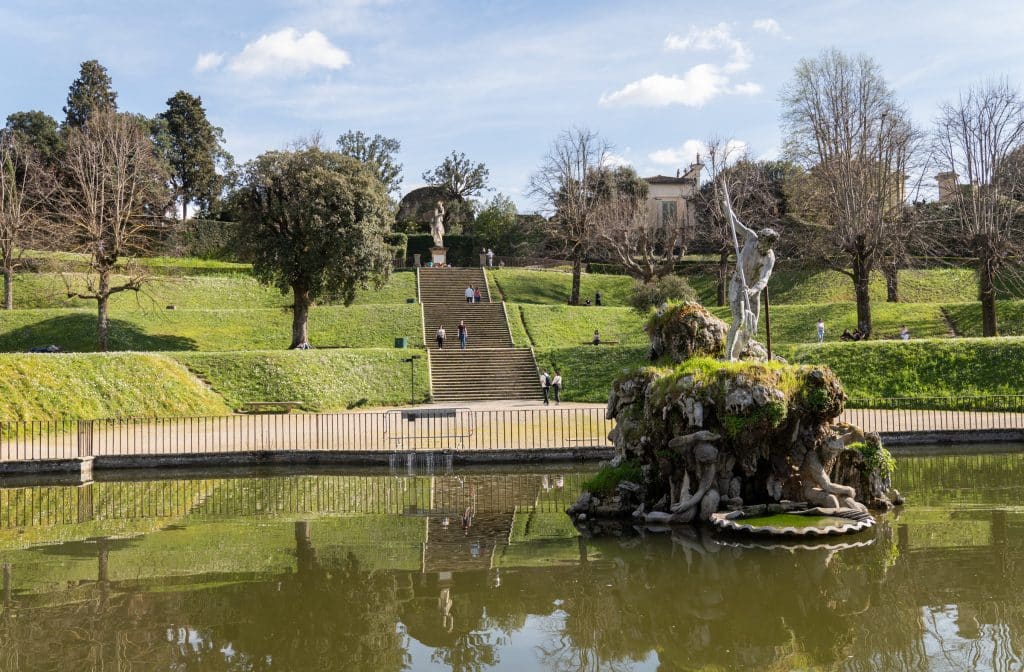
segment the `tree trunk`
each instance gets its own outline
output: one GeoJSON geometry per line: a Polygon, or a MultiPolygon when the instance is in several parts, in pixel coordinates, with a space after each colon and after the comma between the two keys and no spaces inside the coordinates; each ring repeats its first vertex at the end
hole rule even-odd
{"type": "Polygon", "coordinates": [[[5,268],[2,273],[3,274],[4,294],[4,303],[3,308],[6,310],[13,310],[13,270],[9,268],[5,268]]]}
{"type": "Polygon", "coordinates": [[[109,271],[101,271],[99,275],[99,289],[96,295],[98,311],[98,321],[97,326],[98,348],[98,352],[106,352],[108,349],[109,326],[108,311],[108,305],[110,293],[110,286],[109,271]]]}
{"type": "Polygon", "coordinates": [[[729,253],[726,249],[720,252],[719,264],[718,265],[716,306],[723,306],[727,305],[727,286],[729,265],[728,267],[729,253]]]}
{"type": "Polygon", "coordinates": [[[883,264],[883,273],[885,277],[887,290],[887,302],[894,303],[899,302],[898,277],[898,270],[896,262],[883,264]]]}
{"type": "Polygon", "coordinates": [[[582,268],[582,258],[577,256],[573,259],[572,282],[570,296],[568,301],[569,305],[580,305],[580,292],[582,268]]]}
{"type": "Polygon", "coordinates": [[[871,259],[862,254],[854,254],[853,259],[853,278],[857,308],[857,327],[866,337],[871,335],[872,329],[871,309],[869,285],[871,266],[871,259]]]}
{"type": "Polygon", "coordinates": [[[979,268],[979,294],[982,310],[983,336],[988,337],[998,336],[996,307],[995,272],[990,260],[982,259],[979,268]]]}
{"type": "Polygon", "coordinates": [[[187,197],[183,195],[182,200],[183,198],[182,209],[182,224],[184,224],[187,218],[187,210],[188,202],[187,197]]]}
{"type": "Polygon", "coordinates": [[[309,290],[302,284],[292,284],[294,299],[292,335],[292,342],[289,349],[295,349],[308,346],[308,316],[310,304],[309,290]]]}

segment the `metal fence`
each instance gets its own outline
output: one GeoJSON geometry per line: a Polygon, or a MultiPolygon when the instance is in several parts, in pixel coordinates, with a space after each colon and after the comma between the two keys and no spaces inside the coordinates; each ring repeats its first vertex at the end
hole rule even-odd
{"type": "Polygon", "coordinates": [[[986,395],[977,396],[858,398],[849,400],[841,419],[869,431],[884,433],[989,430],[1024,430],[1024,395],[986,395]]]}
{"type": "Polygon", "coordinates": [[[49,422],[0,422],[0,461],[59,459],[89,456],[156,455],[223,453],[247,451],[366,451],[393,452],[458,450],[477,451],[610,447],[607,435],[614,424],[604,418],[604,407],[573,407],[569,408],[512,410],[427,409],[326,414],[264,414],[179,418],[135,418],[49,422]]]}
{"type": "MultiPolygon", "coordinates": [[[[403,452],[604,448],[612,446],[607,436],[615,423],[604,418],[604,406],[512,410],[423,409],[325,414],[262,414],[183,418],[148,418],[39,422],[0,422],[0,461],[44,460],[91,456],[161,455],[301,450],[403,452]]],[[[1024,395],[996,395],[986,396],[852,399],[840,419],[870,431],[885,433],[988,430],[1024,430],[1024,395]]]]}

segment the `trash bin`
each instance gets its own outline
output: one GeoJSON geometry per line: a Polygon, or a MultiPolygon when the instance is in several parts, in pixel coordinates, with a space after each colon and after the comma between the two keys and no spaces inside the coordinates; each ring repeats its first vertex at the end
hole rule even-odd
{"type": "Polygon", "coordinates": [[[408,339],[405,337],[396,337],[394,343],[394,347],[404,349],[408,347],[408,339]]]}

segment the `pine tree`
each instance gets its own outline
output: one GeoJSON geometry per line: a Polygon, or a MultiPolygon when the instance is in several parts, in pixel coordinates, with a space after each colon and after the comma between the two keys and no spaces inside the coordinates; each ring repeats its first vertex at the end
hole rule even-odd
{"type": "Polygon", "coordinates": [[[117,111],[117,94],[112,88],[112,83],[105,67],[96,60],[91,60],[81,63],[79,76],[70,86],[66,105],[63,109],[66,116],[65,126],[71,128],[79,128],[85,125],[91,115],[98,111],[117,111]]]}

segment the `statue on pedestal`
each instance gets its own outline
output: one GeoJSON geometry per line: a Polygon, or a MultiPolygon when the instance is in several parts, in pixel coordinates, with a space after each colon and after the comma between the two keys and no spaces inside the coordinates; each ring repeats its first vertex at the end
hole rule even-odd
{"type": "Polygon", "coordinates": [[[431,225],[431,234],[436,248],[443,248],[443,239],[445,232],[443,220],[444,220],[445,209],[442,201],[438,201],[434,210],[431,225]]]}
{"type": "Polygon", "coordinates": [[[724,203],[730,223],[737,259],[737,268],[731,279],[729,290],[729,301],[733,321],[727,335],[725,356],[728,361],[736,361],[756,333],[760,314],[760,295],[767,285],[775,263],[773,246],[778,239],[778,233],[769,227],[758,233],[744,225],[732,210],[730,199],[726,188],[724,203]],[[741,250],[738,240],[737,227],[743,233],[744,243],[741,250]],[[752,285],[748,285],[748,279],[756,279],[752,285]]]}

